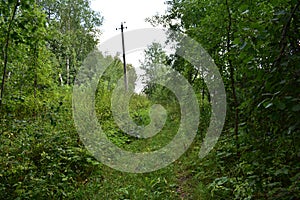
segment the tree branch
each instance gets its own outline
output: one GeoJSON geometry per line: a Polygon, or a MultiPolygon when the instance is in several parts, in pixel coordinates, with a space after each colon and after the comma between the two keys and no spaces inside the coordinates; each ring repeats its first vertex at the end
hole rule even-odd
{"type": "Polygon", "coordinates": [[[235,71],[233,66],[232,61],[230,57],[231,47],[231,41],[233,40],[232,35],[232,16],[231,14],[229,5],[228,0],[226,0],[226,6],[228,14],[228,19],[227,38],[227,45],[228,60],[230,72],[230,79],[232,92],[234,104],[235,114],[234,132],[236,141],[236,143],[237,155],[240,156],[239,149],[240,149],[239,140],[238,142],[239,136],[238,137],[239,128],[239,117],[238,102],[236,93],[235,82],[234,73],[235,71]]]}
{"type": "Polygon", "coordinates": [[[287,34],[287,33],[290,27],[291,22],[296,12],[300,5],[300,0],[298,2],[292,10],[291,13],[290,17],[289,17],[287,22],[283,28],[282,31],[280,43],[280,52],[277,58],[274,63],[274,66],[278,66],[281,60],[287,46],[287,40],[286,42],[287,34]]]}
{"type": "Polygon", "coordinates": [[[15,4],[12,16],[7,29],[5,44],[3,49],[2,50],[3,57],[4,61],[3,68],[3,73],[1,86],[0,97],[0,113],[2,110],[2,103],[4,91],[5,84],[5,80],[7,69],[8,56],[8,52],[10,37],[10,32],[12,28],[12,23],[15,17],[18,7],[20,3],[19,0],[16,0],[16,4],[15,4]]]}

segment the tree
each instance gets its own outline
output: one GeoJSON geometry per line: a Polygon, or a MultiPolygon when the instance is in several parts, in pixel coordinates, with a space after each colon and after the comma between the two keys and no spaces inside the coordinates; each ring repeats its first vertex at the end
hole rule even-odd
{"type": "Polygon", "coordinates": [[[0,23],[3,28],[0,32],[0,41],[4,46],[1,56],[3,63],[0,68],[2,73],[1,92],[0,105],[5,104],[6,108],[1,109],[1,112],[5,110],[7,112],[20,108],[21,112],[27,112],[21,107],[25,105],[31,107],[30,114],[35,107],[43,108],[42,103],[47,100],[40,100],[48,96],[50,88],[53,88],[61,79],[61,83],[71,85],[75,77],[77,70],[89,52],[93,50],[97,43],[97,38],[102,19],[99,14],[91,10],[89,5],[89,1],[84,0],[72,1],[64,1],[59,4],[50,0],[48,1],[39,1],[31,0],[29,1],[4,1],[0,3],[0,23]],[[8,91],[5,96],[5,91],[8,91]]]}
{"type": "Polygon", "coordinates": [[[159,79],[158,74],[160,74],[160,72],[164,67],[165,64],[167,64],[167,56],[165,52],[163,51],[161,43],[157,43],[153,42],[144,52],[144,59],[140,61],[141,65],[141,69],[144,70],[143,81],[144,84],[146,84],[146,88],[144,90],[145,93],[149,95],[155,92],[157,85],[152,81],[155,81],[158,77],[159,79]]]}
{"type": "MultiPolygon", "coordinates": [[[[9,1],[8,4],[8,8],[13,7],[12,9],[12,13],[8,13],[10,12],[10,9],[6,10],[4,6],[2,7],[1,5],[1,16],[10,16],[10,20],[8,17],[8,24],[6,32],[4,42],[4,47],[2,51],[3,65],[3,71],[1,87],[0,102],[0,113],[2,110],[2,102],[5,86],[5,82],[7,70],[8,56],[9,45],[11,34],[12,25],[15,19],[16,14],[20,3],[19,0],[18,0],[13,3],[15,4],[9,4],[9,1]],[[9,15],[6,15],[7,14],[9,15]]],[[[5,21],[4,19],[3,21],[5,21]]]]}
{"type": "Polygon", "coordinates": [[[58,4],[50,0],[44,0],[39,3],[44,7],[45,13],[47,13],[47,19],[51,33],[48,41],[51,51],[56,55],[61,67],[59,70],[59,80],[65,79],[60,83],[70,85],[74,82],[74,78],[77,71],[82,62],[91,51],[95,48],[98,41],[99,31],[98,27],[102,24],[102,18],[99,13],[91,10],[89,0],[78,0],[74,1],[68,0],[63,0],[58,4]]]}
{"type": "MultiPolygon", "coordinates": [[[[289,180],[274,178],[270,184],[279,183],[283,186],[274,193],[276,187],[269,186],[263,187],[263,183],[273,172],[277,178],[275,169],[279,167],[276,163],[280,163],[281,156],[278,154],[291,155],[284,158],[292,165],[299,145],[294,143],[300,130],[299,115],[300,106],[299,87],[299,67],[300,62],[299,49],[299,32],[300,12],[298,0],[282,1],[269,1],[257,0],[247,1],[215,0],[211,1],[203,0],[171,0],[166,2],[169,6],[167,14],[148,19],[153,25],[162,24],[166,27],[186,34],[200,43],[213,58],[221,73],[227,92],[229,108],[224,132],[236,138],[230,142],[237,144],[236,152],[240,153],[239,159],[250,163],[254,160],[260,163],[256,170],[257,173],[265,174],[255,183],[262,186],[255,189],[257,196],[268,190],[266,198],[287,197],[283,194],[288,194],[291,198],[295,197],[295,193],[282,189],[291,184],[289,180]],[[269,174],[264,173],[263,168],[270,169],[269,174]],[[269,159],[258,159],[262,156],[269,159]],[[254,152],[259,151],[262,155],[254,152]]],[[[175,58],[174,63],[180,63],[180,65],[172,65],[184,72],[188,72],[194,76],[198,73],[189,69],[180,58],[175,58]]],[[[294,177],[297,173],[292,169],[287,177],[294,177]]],[[[244,180],[249,180],[247,175],[243,175],[244,180]]],[[[200,84],[196,80],[195,84],[200,84]]]]}
{"type": "MultiPolygon", "coordinates": [[[[20,64],[28,64],[29,71],[35,77],[29,80],[35,80],[30,84],[34,86],[34,96],[36,96],[37,82],[38,53],[40,48],[39,45],[43,43],[45,36],[45,27],[44,14],[35,3],[35,1],[18,1],[10,2],[1,2],[1,15],[3,20],[1,20],[3,27],[7,28],[1,34],[5,38],[1,41],[4,47],[2,53],[3,65],[3,69],[1,89],[0,108],[2,106],[6,82],[10,79],[10,83],[6,85],[8,87],[14,87],[20,79],[18,75],[28,73],[17,67],[20,64]],[[32,61],[24,59],[25,56],[31,57],[32,61]]],[[[16,89],[11,89],[8,96],[16,98],[16,89]]]]}

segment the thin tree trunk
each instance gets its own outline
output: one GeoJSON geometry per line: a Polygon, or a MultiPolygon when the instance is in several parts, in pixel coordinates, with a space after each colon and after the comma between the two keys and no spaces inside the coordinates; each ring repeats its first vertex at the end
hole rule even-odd
{"type": "Polygon", "coordinates": [[[38,97],[37,96],[37,66],[38,52],[37,48],[38,44],[35,44],[34,51],[34,72],[35,70],[34,74],[35,72],[34,77],[34,98],[38,97]]]}
{"type": "Polygon", "coordinates": [[[281,60],[284,55],[285,49],[286,51],[287,43],[287,34],[291,24],[293,18],[300,5],[300,1],[298,1],[298,2],[291,10],[290,16],[287,21],[287,22],[284,26],[282,30],[281,38],[280,43],[280,52],[277,58],[274,63],[274,66],[277,67],[280,63],[281,60]]]}
{"type": "Polygon", "coordinates": [[[70,85],[70,61],[68,56],[66,59],[66,64],[67,78],[67,83],[65,84],[70,85]]]}
{"type": "Polygon", "coordinates": [[[61,85],[62,87],[64,83],[63,84],[63,79],[61,73],[59,73],[59,78],[61,85]]]}
{"type": "MultiPolygon", "coordinates": [[[[39,55],[38,54],[38,41],[34,46],[34,72],[35,73],[34,76],[34,97],[35,105],[37,105],[37,87],[38,83],[37,78],[38,78],[37,73],[37,69],[38,65],[37,64],[37,60],[39,55]]],[[[37,110],[35,106],[34,115],[35,119],[37,115],[37,110]]]]}
{"type": "Polygon", "coordinates": [[[237,155],[240,156],[240,152],[239,137],[239,112],[238,108],[239,104],[237,99],[236,90],[236,85],[234,76],[235,70],[230,57],[231,47],[231,41],[233,40],[232,35],[232,18],[229,5],[228,0],[226,0],[226,5],[228,14],[228,18],[227,37],[227,47],[228,59],[230,74],[230,79],[232,92],[234,104],[235,113],[234,132],[236,143],[237,155]]]}
{"type": "Polygon", "coordinates": [[[16,3],[13,10],[13,15],[12,13],[11,19],[9,23],[6,35],[4,48],[3,48],[2,52],[4,60],[3,69],[3,73],[1,86],[0,97],[0,112],[2,112],[2,102],[4,94],[5,84],[5,79],[7,71],[8,55],[9,44],[10,38],[10,32],[12,28],[12,23],[15,17],[19,4],[19,0],[16,0],[16,3]]]}

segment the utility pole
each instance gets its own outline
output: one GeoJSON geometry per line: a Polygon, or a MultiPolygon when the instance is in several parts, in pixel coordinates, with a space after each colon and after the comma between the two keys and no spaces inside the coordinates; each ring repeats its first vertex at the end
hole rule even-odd
{"type": "Polygon", "coordinates": [[[123,60],[124,76],[124,81],[125,89],[126,93],[128,89],[127,72],[126,67],[125,50],[124,34],[124,28],[127,29],[127,27],[124,27],[124,23],[125,23],[127,22],[122,23],[124,22],[121,22],[121,28],[116,28],[116,30],[120,29],[121,30],[122,42],[123,56],[123,60]]]}

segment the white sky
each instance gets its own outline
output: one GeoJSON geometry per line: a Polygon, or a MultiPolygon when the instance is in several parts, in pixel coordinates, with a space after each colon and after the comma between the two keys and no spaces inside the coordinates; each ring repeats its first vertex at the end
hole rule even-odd
{"type": "Polygon", "coordinates": [[[101,41],[106,40],[117,34],[120,34],[120,30],[116,32],[116,28],[120,28],[120,23],[125,21],[128,28],[128,30],[132,30],[142,28],[146,28],[153,27],[149,23],[145,22],[145,18],[154,16],[156,13],[163,14],[167,7],[164,3],[164,0],[91,0],[91,5],[92,9],[99,12],[104,17],[104,21],[101,29],[103,33],[101,37],[100,36],[101,41]]]}
{"type": "MultiPolygon", "coordinates": [[[[116,28],[120,28],[121,22],[126,22],[125,26],[128,28],[124,30],[125,44],[126,49],[126,31],[145,28],[152,28],[151,24],[145,21],[146,17],[151,17],[157,14],[164,14],[167,8],[168,7],[164,4],[165,0],[91,0],[91,8],[96,11],[99,11],[104,18],[103,24],[100,28],[102,34],[100,37],[100,43],[105,41],[109,39],[114,36],[121,34],[120,30],[116,30],[116,28]]],[[[142,82],[140,75],[144,74],[139,68],[139,60],[142,60],[143,49],[135,52],[130,53],[126,52],[126,62],[131,64],[135,67],[138,78],[136,85],[136,91],[140,91],[143,86],[142,82]]],[[[121,51],[121,39],[120,41],[120,53],[121,51]]]]}

